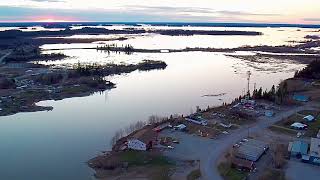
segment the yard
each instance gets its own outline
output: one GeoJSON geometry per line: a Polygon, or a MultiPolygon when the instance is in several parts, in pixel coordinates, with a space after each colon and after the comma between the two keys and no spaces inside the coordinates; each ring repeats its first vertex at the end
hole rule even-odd
{"type": "Polygon", "coordinates": [[[242,180],[246,178],[247,177],[247,173],[245,172],[240,171],[236,169],[232,168],[231,167],[228,163],[224,162],[223,162],[218,165],[218,170],[221,176],[226,180],[242,180]]]}
{"type": "Polygon", "coordinates": [[[99,178],[115,179],[120,178],[129,179],[140,178],[160,180],[165,180],[170,179],[170,173],[175,166],[175,163],[167,158],[156,152],[134,151],[127,151],[123,152],[120,152],[105,156],[93,159],[89,161],[89,165],[96,170],[95,176],[99,178]]]}
{"type": "Polygon", "coordinates": [[[290,135],[295,135],[300,131],[291,128],[291,125],[296,122],[301,122],[299,123],[307,124],[308,126],[307,130],[299,130],[302,132],[306,133],[304,135],[304,136],[309,137],[315,137],[317,134],[320,128],[320,116],[319,111],[309,110],[304,110],[294,114],[270,127],[271,130],[278,132],[284,133],[290,135]],[[311,115],[315,117],[316,118],[315,121],[311,122],[308,122],[303,119],[303,118],[308,115],[311,115]]]}

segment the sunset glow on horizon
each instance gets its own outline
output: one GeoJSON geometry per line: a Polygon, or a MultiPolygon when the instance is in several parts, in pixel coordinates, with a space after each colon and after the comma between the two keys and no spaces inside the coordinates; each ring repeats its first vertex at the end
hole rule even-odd
{"type": "Polygon", "coordinates": [[[258,23],[285,23],[320,24],[320,15],[319,13],[320,1],[308,0],[283,0],[279,1],[273,0],[266,1],[262,0],[245,1],[241,0],[200,0],[196,1],[190,0],[180,0],[174,3],[168,0],[150,0],[147,4],[142,0],[108,0],[107,2],[102,0],[91,0],[89,3],[85,0],[12,0],[9,2],[6,0],[0,0],[0,22],[24,22],[28,21],[45,22],[76,22],[87,21],[114,22],[118,21],[137,22],[235,22],[258,23]]]}

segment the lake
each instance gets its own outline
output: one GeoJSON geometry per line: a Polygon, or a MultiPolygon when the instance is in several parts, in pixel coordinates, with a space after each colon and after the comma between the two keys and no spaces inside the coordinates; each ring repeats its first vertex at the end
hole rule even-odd
{"type": "MultiPolygon", "coordinates": [[[[93,179],[93,171],[86,166],[86,161],[103,151],[110,149],[110,141],[115,131],[139,120],[147,120],[150,115],[168,116],[172,114],[188,114],[195,111],[196,107],[218,106],[225,102],[230,102],[236,97],[243,94],[246,90],[247,80],[247,71],[252,71],[251,84],[252,91],[255,83],[257,88],[269,89],[273,85],[277,85],[280,81],[293,76],[295,71],[304,67],[305,65],[287,61],[272,61],[268,63],[259,63],[246,61],[230,57],[223,53],[195,52],[189,52],[161,54],[134,53],[130,55],[101,52],[94,50],[63,50],[62,52],[71,57],[61,61],[47,62],[47,64],[73,64],[78,62],[119,63],[136,63],[144,59],[159,60],[165,61],[168,65],[165,70],[137,71],[127,74],[105,77],[116,84],[116,88],[100,93],[96,93],[88,97],[71,98],[58,101],[48,101],[40,102],[39,105],[52,106],[54,110],[47,112],[21,113],[5,117],[0,117],[0,165],[1,179],[53,179],[93,179]],[[202,95],[227,93],[219,97],[204,97],[202,95]]],[[[156,40],[152,39],[140,43],[138,39],[143,37],[136,37],[129,41],[139,47],[147,46],[154,47],[163,47],[167,43],[172,48],[179,48],[189,46],[196,40],[201,42],[203,37],[192,37],[186,42],[182,42],[178,45],[174,42],[170,44],[175,38],[171,37],[161,43],[162,37],[155,36],[156,40]],[[160,42],[153,44],[149,41],[160,42]]],[[[223,39],[219,37],[217,41],[224,46],[223,39]]],[[[246,44],[244,39],[237,45],[246,44]]],[[[298,33],[300,32],[293,28],[289,29],[298,33]]],[[[226,40],[226,44],[231,43],[232,40],[226,40]]],[[[254,41],[247,38],[249,42],[254,41]]]]}

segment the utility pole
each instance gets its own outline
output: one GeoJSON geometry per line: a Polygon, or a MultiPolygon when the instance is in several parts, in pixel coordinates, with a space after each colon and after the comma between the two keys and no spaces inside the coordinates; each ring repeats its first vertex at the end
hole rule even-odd
{"type": "Polygon", "coordinates": [[[251,98],[250,97],[250,79],[252,74],[251,71],[247,71],[247,82],[248,80],[247,85],[247,99],[251,98]]]}

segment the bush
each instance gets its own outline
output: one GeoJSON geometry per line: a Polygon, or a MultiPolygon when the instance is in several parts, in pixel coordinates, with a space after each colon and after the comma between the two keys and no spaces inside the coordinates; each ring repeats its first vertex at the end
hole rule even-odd
{"type": "Polygon", "coordinates": [[[35,79],[35,81],[42,84],[49,85],[60,83],[63,78],[63,75],[58,73],[50,73],[48,74],[43,74],[39,76],[35,79]]]}
{"type": "Polygon", "coordinates": [[[16,88],[16,85],[14,79],[10,79],[2,77],[0,79],[0,89],[12,89],[16,88]]]}

